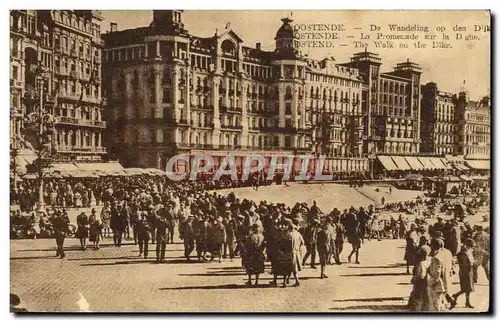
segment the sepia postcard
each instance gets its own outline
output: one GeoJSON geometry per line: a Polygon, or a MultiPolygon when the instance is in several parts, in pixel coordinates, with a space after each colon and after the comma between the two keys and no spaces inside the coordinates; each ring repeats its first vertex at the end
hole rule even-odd
{"type": "Polygon", "coordinates": [[[491,11],[210,11],[164,10],[121,11],[91,10],[15,10],[10,11],[10,312],[311,312],[335,313],[354,312],[413,312],[485,313],[491,311],[490,279],[491,11]]]}

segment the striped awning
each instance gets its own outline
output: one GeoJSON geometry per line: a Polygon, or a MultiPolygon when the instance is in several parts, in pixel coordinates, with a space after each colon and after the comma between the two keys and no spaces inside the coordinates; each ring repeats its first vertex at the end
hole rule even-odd
{"type": "Polygon", "coordinates": [[[463,164],[461,163],[453,163],[453,167],[458,170],[469,170],[469,168],[463,164]]]}
{"type": "Polygon", "coordinates": [[[490,160],[467,160],[466,162],[469,167],[474,169],[485,170],[489,170],[490,168],[490,160]]]}
{"type": "Polygon", "coordinates": [[[412,169],[408,163],[405,159],[405,157],[399,156],[392,156],[392,158],[394,162],[400,170],[410,170],[412,169]]]}
{"type": "Polygon", "coordinates": [[[429,160],[434,166],[435,169],[447,169],[445,164],[438,158],[434,157],[430,157],[429,160]]]}
{"type": "Polygon", "coordinates": [[[424,157],[418,157],[418,159],[423,165],[425,170],[431,170],[436,169],[436,166],[428,159],[430,158],[424,157]]]}
{"type": "Polygon", "coordinates": [[[405,159],[410,166],[413,170],[420,170],[424,169],[424,167],[420,161],[415,157],[405,157],[405,159]]]}
{"type": "Polygon", "coordinates": [[[390,156],[377,156],[377,158],[381,163],[385,169],[390,170],[398,170],[398,166],[394,163],[390,156]]]}

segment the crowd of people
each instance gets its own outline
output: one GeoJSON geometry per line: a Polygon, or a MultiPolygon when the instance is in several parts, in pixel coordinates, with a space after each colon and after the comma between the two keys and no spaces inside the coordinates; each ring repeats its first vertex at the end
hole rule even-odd
{"type": "Polygon", "coordinates": [[[478,267],[482,265],[489,281],[490,278],[489,264],[490,258],[490,232],[479,225],[472,227],[466,223],[462,226],[455,219],[445,222],[440,217],[435,224],[427,228],[420,226],[412,225],[406,240],[405,259],[409,265],[413,265],[413,275],[412,282],[413,286],[408,305],[409,310],[424,312],[430,311],[435,312],[441,312],[454,308],[457,304],[457,300],[463,293],[466,297],[465,304],[467,308],[474,308],[471,302],[471,295],[478,278],[478,267]],[[451,295],[452,276],[458,274],[460,285],[460,291],[451,295]]]}
{"type": "MultiPolygon", "coordinates": [[[[375,207],[326,210],[322,211],[315,202],[311,205],[298,202],[292,206],[281,203],[257,202],[238,198],[232,193],[225,195],[209,190],[238,185],[226,177],[216,185],[208,176],[199,180],[174,182],[162,177],[144,176],[105,177],[87,180],[48,180],[45,184],[45,200],[52,210],[40,218],[39,227],[55,238],[57,247],[56,256],[64,258],[64,239],[73,235],[79,239],[82,251],[88,249],[87,240],[93,243],[92,247],[97,250],[103,238],[112,237],[115,247],[121,247],[123,238],[132,238],[139,249],[139,255],[148,258],[151,244],[156,244],[156,262],[165,262],[166,244],[173,243],[175,233],[183,240],[185,261],[208,261],[240,258],[248,276],[247,285],[258,285],[260,276],[265,270],[267,261],[271,264],[270,271],[273,275],[272,285],[287,287],[292,276],[295,287],[300,285],[300,273],[305,265],[315,268],[319,259],[319,278],[328,278],[327,265],[341,265],[340,255],[345,252],[344,241],[350,244],[347,260],[360,264],[360,249],[365,241],[375,237],[380,239],[383,231],[386,238],[406,238],[405,258],[408,274],[413,265],[413,288],[408,306],[411,311],[443,311],[445,307],[453,308],[459,295],[466,294],[467,307],[472,307],[470,300],[478,265],[483,266],[489,278],[489,235],[479,226],[472,228],[467,224],[452,220],[445,222],[440,218],[431,227],[421,215],[410,221],[405,217],[383,219],[375,207]],[[64,208],[103,205],[100,215],[93,209],[89,215],[83,212],[77,218],[74,232],[64,208]],[[457,271],[453,263],[453,257],[458,263],[461,291],[451,296],[448,292],[452,274],[457,271]],[[302,257],[301,246],[307,249],[302,257]]],[[[22,211],[30,211],[36,185],[26,179],[16,187],[13,199],[18,202],[22,211]]],[[[400,212],[404,209],[412,212],[427,201],[418,199],[414,201],[385,204],[385,210],[400,212]]],[[[262,172],[244,184],[256,187],[269,183],[262,172]]]]}

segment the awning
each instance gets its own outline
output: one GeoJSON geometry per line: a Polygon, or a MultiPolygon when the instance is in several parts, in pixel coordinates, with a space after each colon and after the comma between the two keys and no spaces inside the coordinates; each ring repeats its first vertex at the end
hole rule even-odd
{"type": "Polygon", "coordinates": [[[453,166],[455,169],[460,170],[469,170],[469,168],[463,164],[461,163],[454,163],[453,166]]]}
{"type": "Polygon", "coordinates": [[[424,168],[424,169],[429,170],[436,169],[435,165],[428,159],[430,158],[424,157],[418,157],[418,160],[423,164],[424,168]]]}
{"type": "Polygon", "coordinates": [[[50,168],[49,171],[52,172],[59,172],[64,173],[69,172],[78,171],[79,169],[75,164],[71,163],[53,163],[50,168]]]}
{"type": "Polygon", "coordinates": [[[412,169],[407,162],[404,157],[400,156],[393,156],[392,158],[394,162],[400,170],[410,170],[412,169]]]}
{"type": "Polygon", "coordinates": [[[446,159],[447,158],[439,158],[439,159],[444,165],[446,169],[452,169],[451,165],[449,163],[446,159]]]}
{"type": "Polygon", "coordinates": [[[419,160],[415,157],[404,157],[407,162],[413,170],[420,170],[424,169],[424,167],[419,160]]]}
{"type": "Polygon", "coordinates": [[[472,176],[470,177],[472,180],[479,181],[486,181],[490,179],[490,177],[486,176],[472,176]]]}
{"type": "Polygon", "coordinates": [[[434,166],[435,169],[446,169],[446,165],[442,163],[440,159],[435,157],[430,157],[429,160],[434,166]]]}
{"type": "Polygon", "coordinates": [[[110,162],[108,163],[75,163],[75,164],[79,170],[81,170],[89,172],[94,172],[97,170],[104,173],[112,175],[113,174],[122,174],[124,173],[124,169],[119,162],[110,162]]]}
{"type": "Polygon", "coordinates": [[[460,175],[459,178],[465,181],[471,181],[473,180],[469,177],[465,175],[460,175]]]}
{"type": "Polygon", "coordinates": [[[394,163],[390,156],[377,156],[377,159],[381,162],[385,169],[390,170],[398,170],[398,166],[394,163]]]}
{"type": "Polygon", "coordinates": [[[485,170],[489,170],[490,168],[490,160],[467,160],[466,162],[469,167],[474,169],[485,170]]]}
{"type": "Polygon", "coordinates": [[[422,181],[423,177],[422,175],[418,174],[408,174],[405,178],[406,180],[411,181],[422,181]]]}
{"type": "Polygon", "coordinates": [[[441,177],[439,181],[450,182],[457,182],[461,181],[460,178],[459,178],[455,176],[444,176],[446,177],[441,177]]]}

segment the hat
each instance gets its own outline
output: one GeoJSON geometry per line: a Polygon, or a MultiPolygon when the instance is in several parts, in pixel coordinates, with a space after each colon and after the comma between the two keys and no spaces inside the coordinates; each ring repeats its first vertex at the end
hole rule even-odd
{"type": "Polygon", "coordinates": [[[91,212],[93,213],[97,213],[96,212],[95,208],[92,208],[91,212]]]}
{"type": "Polygon", "coordinates": [[[430,254],[432,250],[431,250],[430,246],[426,245],[424,245],[420,248],[419,252],[423,254],[424,252],[427,256],[428,255],[430,254]]]}
{"type": "Polygon", "coordinates": [[[254,223],[251,227],[251,231],[256,232],[258,232],[260,227],[257,223],[254,223]]]}
{"type": "Polygon", "coordinates": [[[435,234],[435,238],[444,239],[443,233],[440,231],[436,231],[435,234]]]}
{"type": "Polygon", "coordinates": [[[473,239],[469,238],[464,242],[466,243],[463,243],[469,247],[474,247],[475,245],[475,241],[473,239]]]}

